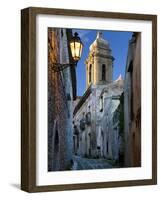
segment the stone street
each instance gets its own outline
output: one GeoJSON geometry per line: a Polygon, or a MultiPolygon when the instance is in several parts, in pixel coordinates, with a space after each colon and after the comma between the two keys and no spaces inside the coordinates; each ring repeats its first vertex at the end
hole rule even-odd
{"type": "Polygon", "coordinates": [[[78,156],[74,156],[73,159],[74,163],[72,169],[73,170],[91,169],[102,169],[113,168],[116,166],[113,166],[111,161],[106,159],[91,159],[78,156]]]}

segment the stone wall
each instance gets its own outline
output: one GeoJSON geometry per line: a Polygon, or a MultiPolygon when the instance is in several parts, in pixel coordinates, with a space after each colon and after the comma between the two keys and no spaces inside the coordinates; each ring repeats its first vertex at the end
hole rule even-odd
{"type": "Polygon", "coordinates": [[[120,115],[123,115],[123,104],[120,99],[123,93],[123,79],[119,79],[111,84],[105,85],[91,85],[77,105],[75,109],[74,120],[74,125],[75,129],[74,134],[75,146],[74,150],[75,154],[85,157],[94,158],[106,158],[115,160],[119,161],[122,154],[123,129],[123,127],[121,131],[120,119],[120,115]],[[90,94],[86,95],[86,94],[90,88],[90,94]],[[103,101],[103,104],[101,105],[100,101],[103,101]],[[89,117],[90,120],[88,120],[88,115],[89,117]]]}
{"type": "Polygon", "coordinates": [[[122,79],[118,79],[118,80],[114,82],[109,85],[103,90],[101,95],[103,98],[103,105],[104,103],[103,109],[100,115],[100,124],[102,137],[99,139],[101,139],[103,144],[101,148],[101,153],[103,157],[114,160],[119,162],[121,161],[122,163],[123,156],[122,149],[124,137],[124,131],[122,126],[123,122],[124,119],[122,119],[123,113],[123,81],[122,79]]]}
{"type": "Polygon", "coordinates": [[[79,108],[79,104],[83,101],[82,105],[80,107],[77,111],[78,112],[74,112],[74,122],[75,132],[74,130],[75,138],[75,154],[83,156],[95,156],[96,143],[95,128],[95,111],[93,94],[94,90],[92,88],[88,88],[90,89],[90,91],[88,90],[80,100],[76,107],[78,106],[79,108]],[[89,93],[88,94],[88,95],[85,94],[89,93]]]}
{"type": "Polygon", "coordinates": [[[49,28],[48,31],[48,170],[50,171],[65,170],[69,169],[71,165],[72,155],[73,142],[72,125],[73,102],[72,85],[71,77],[70,68],[65,69],[63,72],[54,72],[52,69],[52,63],[69,63],[69,59],[66,29],[59,29],[49,28]]]}
{"type": "Polygon", "coordinates": [[[133,139],[133,166],[141,166],[141,33],[137,33],[136,38],[136,42],[135,53],[133,61],[133,65],[132,88],[132,95],[133,99],[132,104],[132,118],[131,131],[133,139]]]}
{"type": "Polygon", "coordinates": [[[141,33],[134,33],[131,40],[129,42],[129,46],[127,59],[127,63],[125,76],[124,97],[124,105],[125,103],[124,111],[124,115],[125,121],[124,119],[125,135],[125,165],[128,167],[136,167],[141,166],[141,33]]]}

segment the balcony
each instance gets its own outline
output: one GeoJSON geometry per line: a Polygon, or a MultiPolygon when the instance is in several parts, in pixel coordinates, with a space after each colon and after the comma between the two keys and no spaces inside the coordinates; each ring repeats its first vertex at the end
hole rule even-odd
{"type": "Polygon", "coordinates": [[[80,130],[84,131],[85,129],[86,122],[85,118],[82,118],[80,121],[80,130]]]}
{"type": "Polygon", "coordinates": [[[74,135],[79,135],[79,131],[77,126],[75,124],[74,126],[74,135]]]}

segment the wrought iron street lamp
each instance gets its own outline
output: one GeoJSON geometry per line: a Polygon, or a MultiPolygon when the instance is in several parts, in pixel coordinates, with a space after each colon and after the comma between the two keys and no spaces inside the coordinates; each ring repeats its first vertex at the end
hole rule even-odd
{"type": "Polygon", "coordinates": [[[77,63],[80,59],[81,57],[83,45],[81,41],[80,37],[79,37],[77,32],[75,32],[74,37],[71,39],[70,44],[71,51],[73,60],[77,63]]]}
{"type": "Polygon", "coordinates": [[[71,39],[69,43],[70,43],[70,48],[73,61],[74,62],[68,63],[53,63],[52,66],[53,71],[56,72],[62,71],[66,68],[72,66],[76,66],[78,61],[80,60],[82,52],[83,46],[83,44],[77,32],[75,32],[73,37],[71,39]]]}

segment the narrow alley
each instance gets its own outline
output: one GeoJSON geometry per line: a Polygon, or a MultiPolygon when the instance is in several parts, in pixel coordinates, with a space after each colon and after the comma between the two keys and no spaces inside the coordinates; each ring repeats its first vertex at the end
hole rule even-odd
{"type": "Polygon", "coordinates": [[[83,158],[79,156],[74,156],[73,159],[74,163],[73,161],[73,165],[72,170],[81,170],[85,169],[83,170],[88,169],[104,169],[118,167],[116,166],[115,166],[113,162],[111,160],[105,159],[100,158],[100,159],[83,158]]]}

